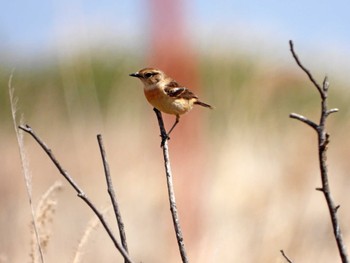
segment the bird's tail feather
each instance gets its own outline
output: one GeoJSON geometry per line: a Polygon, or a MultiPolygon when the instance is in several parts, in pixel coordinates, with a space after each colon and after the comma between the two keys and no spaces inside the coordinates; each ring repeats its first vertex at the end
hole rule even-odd
{"type": "Polygon", "coordinates": [[[204,103],[200,101],[197,101],[193,103],[207,108],[213,109],[213,107],[211,105],[204,103]]]}

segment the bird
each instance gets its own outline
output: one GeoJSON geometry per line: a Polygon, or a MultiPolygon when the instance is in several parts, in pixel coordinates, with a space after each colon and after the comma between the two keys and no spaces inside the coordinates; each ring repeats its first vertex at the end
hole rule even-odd
{"type": "Polygon", "coordinates": [[[206,108],[213,109],[212,106],[199,100],[199,99],[192,91],[180,84],[172,78],[166,75],[162,70],[154,68],[144,68],[136,72],[129,74],[129,76],[139,78],[144,85],[144,94],[149,103],[155,108],[162,112],[176,116],[175,122],[167,134],[167,139],[171,139],[169,136],[179,122],[180,118],[180,115],[187,113],[192,109],[194,105],[199,105],[206,108]]]}

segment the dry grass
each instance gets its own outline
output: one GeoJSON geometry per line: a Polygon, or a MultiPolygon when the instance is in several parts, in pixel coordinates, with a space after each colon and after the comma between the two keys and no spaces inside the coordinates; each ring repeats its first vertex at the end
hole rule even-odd
{"type": "Polygon", "coordinates": [[[25,150],[23,138],[23,133],[20,132],[18,128],[18,124],[16,119],[17,105],[18,100],[15,97],[14,93],[14,89],[12,85],[13,71],[9,78],[8,86],[10,102],[11,110],[11,114],[18,145],[21,162],[22,173],[25,183],[27,195],[31,212],[32,230],[32,238],[31,242],[32,252],[30,255],[33,263],[39,262],[40,257],[40,262],[44,263],[43,251],[42,247],[37,223],[32,199],[32,177],[30,171],[28,167],[28,162],[25,150]],[[38,253],[35,252],[38,251],[38,253]]]}
{"type": "Polygon", "coordinates": [[[40,258],[38,249],[37,238],[37,234],[38,232],[40,243],[40,247],[44,255],[47,251],[48,246],[52,233],[51,229],[54,219],[57,203],[55,196],[56,193],[62,189],[62,182],[57,181],[42,195],[38,203],[35,214],[35,220],[37,229],[31,228],[32,237],[31,240],[31,249],[30,254],[31,262],[35,263],[40,262],[40,258]]]}
{"type": "MultiPolygon", "coordinates": [[[[84,232],[84,233],[81,238],[76,249],[72,262],[72,263],[76,263],[83,262],[84,250],[84,246],[86,245],[90,238],[93,231],[96,230],[100,223],[99,219],[95,216],[94,218],[90,219],[84,232]]],[[[102,211],[102,214],[105,215],[109,212],[112,207],[110,206],[102,211]]]]}

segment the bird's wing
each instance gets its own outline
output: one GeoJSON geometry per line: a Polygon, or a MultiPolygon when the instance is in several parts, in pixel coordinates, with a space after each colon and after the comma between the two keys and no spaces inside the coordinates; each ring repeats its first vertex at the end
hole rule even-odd
{"type": "Polygon", "coordinates": [[[181,87],[176,81],[173,81],[166,85],[166,86],[164,90],[168,96],[176,98],[192,99],[196,99],[198,98],[195,94],[185,87],[181,87]]]}

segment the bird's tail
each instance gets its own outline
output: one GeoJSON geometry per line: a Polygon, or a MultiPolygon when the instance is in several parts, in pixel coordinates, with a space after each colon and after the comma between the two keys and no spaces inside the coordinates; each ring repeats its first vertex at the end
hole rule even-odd
{"type": "Polygon", "coordinates": [[[210,105],[202,102],[198,100],[199,101],[197,101],[193,103],[207,108],[213,109],[214,108],[210,105]]]}

